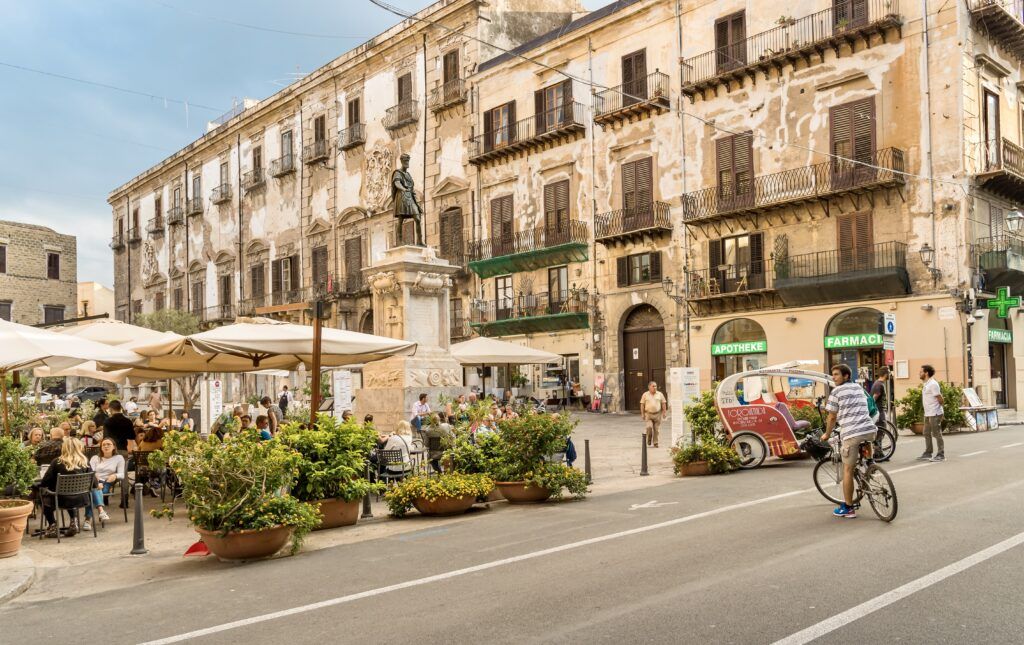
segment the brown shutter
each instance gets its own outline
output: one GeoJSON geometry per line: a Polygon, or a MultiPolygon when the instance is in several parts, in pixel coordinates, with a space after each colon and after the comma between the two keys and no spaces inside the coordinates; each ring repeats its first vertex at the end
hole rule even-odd
{"type": "Polygon", "coordinates": [[[636,174],[636,166],[633,162],[622,164],[622,204],[624,210],[631,211],[635,209],[637,204],[636,193],[637,189],[636,174]]]}
{"type": "Polygon", "coordinates": [[[717,20],[715,24],[716,61],[719,72],[743,66],[746,62],[745,23],[745,13],[743,11],[717,20]]]}
{"type": "Polygon", "coordinates": [[[646,50],[641,50],[622,57],[623,106],[627,106],[637,102],[638,99],[647,99],[646,72],[646,50]]]}
{"type": "Polygon", "coordinates": [[[347,120],[348,125],[351,126],[360,123],[360,100],[357,98],[348,101],[347,120]]]}
{"type": "Polygon", "coordinates": [[[281,260],[274,260],[272,263],[272,290],[274,294],[281,292],[283,287],[281,260]]]}
{"type": "Polygon", "coordinates": [[[629,274],[628,257],[625,256],[617,258],[616,262],[617,278],[617,287],[625,287],[629,285],[629,274]]]}
{"type": "Polygon", "coordinates": [[[708,266],[711,277],[715,277],[719,265],[723,264],[723,241],[719,239],[720,240],[708,240],[708,266]]]}
{"type": "Polygon", "coordinates": [[[535,91],[535,134],[541,134],[546,132],[546,127],[547,121],[545,112],[544,89],[535,91]]]}
{"type": "Polygon", "coordinates": [[[734,180],[735,174],[733,148],[734,136],[728,136],[716,140],[716,162],[718,190],[719,197],[724,198],[731,198],[734,193],[734,180]]]}
{"type": "MultiPolygon", "coordinates": [[[[848,158],[852,156],[852,140],[853,136],[851,103],[830,107],[830,129],[831,151],[833,155],[848,158]]],[[[836,159],[833,159],[834,164],[843,163],[836,159]]]]}
{"type": "Polygon", "coordinates": [[[485,152],[493,150],[495,138],[494,137],[496,113],[499,108],[493,108],[484,113],[484,150],[485,152]]]}
{"type": "MultiPolygon", "coordinates": [[[[326,123],[325,116],[321,115],[314,120],[314,139],[317,143],[326,140],[326,123]]],[[[226,166],[222,165],[222,183],[226,182],[225,181],[223,168],[226,166]]]]}
{"type": "Polygon", "coordinates": [[[459,53],[457,49],[445,54],[443,58],[443,83],[448,83],[458,79],[459,75],[459,53]]]}
{"type": "MultiPolygon", "coordinates": [[[[563,110],[561,115],[558,115],[557,122],[561,125],[572,122],[574,117],[573,110],[573,88],[571,79],[567,79],[562,82],[563,100],[563,110]]],[[[556,109],[559,106],[551,106],[552,109],[556,109]]]]}
{"type": "Polygon", "coordinates": [[[290,268],[291,290],[295,291],[300,289],[300,257],[296,255],[291,256],[290,268]]]}
{"type": "MultiPolygon", "coordinates": [[[[851,111],[853,138],[853,154],[855,160],[866,163],[871,164],[876,147],[875,134],[875,108],[873,98],[868,98],[851,104],[851,111]]],[[[861,165],[857,170],[872,170],[861,165]]]]}
{"type": "Polygon", "coordinates": [[[361,284],[362,254],[362,237],[358,236],[352,238],[346,239],[344,244],[346,287],[347,291],[356,291],[361,284]]]}
{"type": "Polygon", "coordinates": [[[650,282],[655,283],[662,281],[662,272],[661,251],[653,251],[650,255],[650,282]]]}
{"type": "Polygon", "coordinates": [[[568,241],[569,221],[569,180],[564,180],[559,182],[546,185],[544,187],[545,233],[549,243],[563,243],[568,241]]]}
{"type": "Polygon", "coordinates": [[[870,212],[856,212],[841,215],[837,217],[837,241],[839,252],[839,271],[849,271],[867,268],[872,250],[872,236],[870,212]]]}
{"type": "MultiPolygon", "coordinates": [[[[749,236],[750,266],[750,273],[757,275],[765,273],[764,260],[764,254],[763,233],[754,233],[749,236]]],[[[752,284],[750,288],[754,288],[752,284]]]]}
{"type": "Polygon", "coordinates": [[[491,225],[490,236],[493,241],[500,240],[502,228],[502,218],[503,198],[499,197],[491,200],[491,225]]]}
{"type": "Polygon", "coordinates": [[[745,195],[752,197],[753,180],[752,145],[753,136],[749,133],[734,135],[734,162],[736,191],[737,195],[745,195]]]}
{"type": "Polygon", "coordinates": [[[314,285],[318,285],[326,281],[328,276],[328,250],[326,246],[317,247],[312,250],[312,272],[314,285]]]}
{"type": "Polygon", "coordinates": [[[648,209],[653,202],[653,160],[651,156],[635,161],[636,173],[636,185],[637,205],[638,209],[643,210],[648,209]]]}
{"type": "Polygon", "coordinates": [[[398,103],[401,104],[405,103],[411,100],[412,96],[412,80],[411,73],[406,73],[398,78],[398,103]]]}
{"type": "Polygon", "coordinates": [[[508,126],[506,139],[510,143],[516,141],[518,137],[517,118],[516,101],[512,101],[506,105],[508,105],[508,126]]]}

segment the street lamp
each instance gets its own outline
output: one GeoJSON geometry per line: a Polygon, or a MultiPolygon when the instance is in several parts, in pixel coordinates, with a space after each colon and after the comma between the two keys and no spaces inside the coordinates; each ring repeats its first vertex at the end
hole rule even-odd
{"type": "Polygon", "coordinates": [[[678,294],[678,287],[669,276],[665,276],[662,281],[662,286],[665,293],[673,300],[678,303],[684,303],[685,297],[678,294]]]}
{"type": "Polygon", "coordinates": [[[933,280],[937,280],[941,275],[941,271],[936,268],[933,268],[932,265],[935,260],[935,251],[927,242],[920,248],[919,253],[922,263],[932,276],[933,280]]]}
{"type": "Polygon", "coordinates": [[[1016,207],[1007,213],[1005,220],[1006,227],[1009,232],[1013,234],[1018,234],[1021,230],[1022,224],[1024,224],[1024,215],[1016,207]]]}

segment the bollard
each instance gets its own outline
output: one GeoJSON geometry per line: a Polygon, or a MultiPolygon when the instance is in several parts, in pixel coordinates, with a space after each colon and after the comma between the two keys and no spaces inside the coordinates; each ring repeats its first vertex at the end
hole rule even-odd
{"type": "Polygon", "coordinates": [[[646,433],[642,433],[642,442],[641,469],[640,476],[648,476],[648,455],[646,437],[646,433]]]}
{"type": "Polygon", "coordinates": [[[135,487],[134,531],[133,529],[133,547],[130,554],[135,555],[142,555],[148,552],[145,547],[144,540],[143,503],[143,484],[136,482],[135,487]]]}
{"type": "MultiPolygon", "coordinates": [[[[372,519],[373,517],[371,506],[370,493],[368,492],[364,497],[362,507],[362,512],[361,519],[372,519]]],[[[366,474],[367,480],[369,480],[370,470],[367,464],[366,470],[366,474]]]]}
{"type": "Polygon", "coordinates": [[[592,483],[591,461],[589,439],[585,439],[585,448],[584,459],[586,480],[588,484],[592,483]]]}

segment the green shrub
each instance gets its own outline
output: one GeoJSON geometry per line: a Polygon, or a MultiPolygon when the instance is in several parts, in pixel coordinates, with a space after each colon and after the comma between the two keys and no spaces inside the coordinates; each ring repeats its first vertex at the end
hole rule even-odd
{"type": "MultiPolygon", "coordinates": [[[[942,429],[957,428],[966,424],[965,413],[960,409],[963,401],[963,389],[956,384],[939,381],[940,391],[943,401],[943,414],[942,429]]],[[[896,401],[898,411],[896,422],[898,428],[908,428],[914,423],[923,423],[924,415],[922,395],[922,386],[909,388],[904,396],[896,401]]]]}
{"type": "Polygon", "coordinates": [[[684,407],[683,411],[685,419],[694,438],[707,435],[720,434],[720,424],[717,410],[715,406],[715,398],[713,389],[701,393],[700,398],[695,402],[684,407]]]}
{"type": "Polygon", "coordinates": [[[360,499],[370,492],[379,492],[383,486],[370,483],[365,477],[369,454],[375,445],[377,435],[371,426],[356,423],[352,418],[346,423],[328,414],[319,414],[315,429],[301,429],[300,424],[294,422],[285,425],[278,438],[281,442],[295,450],[301,457],[298,468],[298,474],[291,486],[291,492],[299,501],[311,502],[324,499],[341,498],[350,502],[360,499]]]}
{"type": "Polygon", "coordinates": [[[32,458],[30,450],[22,446],[21,442],[14,437],[0,436],[0,496],[22,497],[28,493],[38,473],[38,469],[32,458]]]}
{"type": "Polygon", "coordinates": [[[445,473],[435,476],[422,475],[406,478],[396,483],[385,495],[385,500],[392,515],[402,518],[412,507],[415,499],[422,498],[431,501],[441,498],[457,498],[466,496],[483,497],[489,494],[494,487],[493,479],[484,474],[445,473]]]}
{"type": "Polygon", "coordinates": [[[675,474],[681,474],[684,465],[700,461],[707,461],[711,473],[725,473],[739,468],[740,463],[739,456],[735,450],[712,437],[705,435],[697,440],[686,445],[674,446],[670,451],[674,464],[675,474]]]}
{"type": "Polygon", "coordinates": [[[795,432],[798,439],[803,439],[806,435],[823,429],[824,425],[822,415],[815,406],[806,406],[802,407],[790,407],[790,411],[795,421],[806,420],[811,424],[808,430],[799,431],[795,432]]]}

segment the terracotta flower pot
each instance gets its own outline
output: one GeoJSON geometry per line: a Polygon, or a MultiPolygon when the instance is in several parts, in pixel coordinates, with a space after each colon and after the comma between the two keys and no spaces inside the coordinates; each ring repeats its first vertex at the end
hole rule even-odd
{"type": "Polygon", "coordinates": [[[923,435],[924,431],[924,422],[916,422],[912,423],[910,428],[913,433],[917,435],[923,435]]]}
{"type": "Polygon", "coordinates": [[[695,461],[685,464],[683,464],[680,470],[680,476],[704,476],[712,474],[709,465],[707,461],[695,461]]]}
{"type": "Polygon", "coordinates": [[[0,500],[0,558],[11,557],[17,554],[20,548],[22,537],[26,527],[27,518],[31,513],[33,506],[32,502],[14,499],[12,500],[0,500]]]}
{"type": "Polygon", "coordinates": [[[275,554],[288,542],[293,528],[285,526],[277,526],[272,528],[231,532],[223,537],[219,532],[196,528],[209,550],[221,560],[228,561],[236,561],[266,558],[275,554]]]}
{"type": "Polygon", "coordinates": [[[320,523],[314,530],[328,529],[357,524],[360,507],[360,499],[349,502],[341,498],[331,498],[319,500],[319,512],[322,519],[320,523]]]}
{"type": "Polygon", "coordinates": [[[473,495],[466,495],[458,497],[439,497],[433,500],[429,500],[423,497],[420,497],[413,500],[413,505],[421,515],[430,516],[448,516],[461,514],[466,512],[475,503],[476,497],[473,495]]]}
{"type": "Polygon", "coordinates": [[[496,486],[486,497],[486,502],[502,501],[504,498],[496,486]]]}
{"type": "Polygon", "coordinates": [[[495,482],[496,488],[507,501],[512,504],[535,503],[546,501],[553,494],[547,489],[534,484],[528,484],[522,481],[518,482],[495,482]]]}

